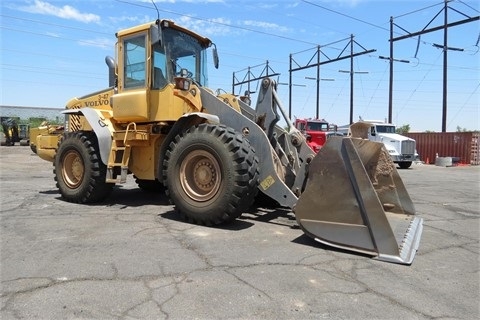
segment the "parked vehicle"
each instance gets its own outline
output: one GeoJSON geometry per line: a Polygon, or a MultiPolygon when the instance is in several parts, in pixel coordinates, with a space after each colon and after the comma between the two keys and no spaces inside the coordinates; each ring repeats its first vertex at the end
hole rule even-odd
{"type": "Polygon", "coordinates": [[[4,135],[4,139],[2,139],[1,144],[3,146],[14,146],[17,142],[24,147],[29,145],[29,124],[20,124],[18,118],[10,117],[0,117],[0,121],[2,126],[2,130],[4,135]]]}
{"type": "Polygon", "coordinates": [[[307,143],[312,150],[316,153],[320,150],[327,141],[328,138],[334,136],[343,136],[343,134],[337,131],[336,125],[329,124],[326,120],[322,119],[300,118],[296,118],[294,121],[294,126],[303,133],[306,138],[307,143]]]}
{"type": "Polygon", "coordinates": [[[418,154],[416,150],[416,141],[408,137],[396,133],[396,128],[394,124],[384,122],[377,120],[362,120],[361,122],[366,123],[362,130],[366,130],[362,136],[371,141],[380,142],[384,144],[393,162],[397,164],[402,169],[408,169],[412,164],[412,162],[418,159],[418,154]]]}

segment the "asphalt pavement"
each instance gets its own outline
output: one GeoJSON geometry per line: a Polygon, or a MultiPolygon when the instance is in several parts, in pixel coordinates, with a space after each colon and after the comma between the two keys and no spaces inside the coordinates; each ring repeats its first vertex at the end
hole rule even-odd
{"type": "Polygon", "coordinates": [[[439,167],[432,165],[415,164],[409,169],[399,171],[419,215],[424,219],[423,236],[415,259],[410,266],[382,262],[369,257],[326,247],[303,235],[290,210],[254,208],[230,225],[216,228],[199,226],[181,221],[163,194],[141,192],[130,175],[127,183],[117,187],[107,201],[94,205],[79,205],[63,201],[55,186],[51,163],[41,160],[27,147],[0,147],[0,236],[1,300],[0,319],[9,319],[480,319],[479,298],[480,166],[439,167]]]}

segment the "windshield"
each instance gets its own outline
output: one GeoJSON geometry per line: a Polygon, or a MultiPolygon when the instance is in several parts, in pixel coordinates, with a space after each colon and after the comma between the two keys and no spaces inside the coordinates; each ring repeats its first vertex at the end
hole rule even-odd
{"type": "Polygon", "coordinates": [[[206,50],[196,38],[190,35],[171,28],[166,28],[162,30],[164,47],[166,53],[167,65],[167,71],[170,76],[179,76],[182,69],[186,69],[188,73],[187,77],[190,77],[203,86],[208,86],[208,81],[206,63],[206,50]]]}
{"type": "Polygon", "coordinates": [[[383,125],[376,125],[376,129],[378,133],[395,133],[395,126],[383,125]]]}
{"type": "Polygon", "coordinates": [[[305,128],[309,131],[328,131],[328,123],[316,122],[308,122],[307,124],[307,128],[305,128]]]}

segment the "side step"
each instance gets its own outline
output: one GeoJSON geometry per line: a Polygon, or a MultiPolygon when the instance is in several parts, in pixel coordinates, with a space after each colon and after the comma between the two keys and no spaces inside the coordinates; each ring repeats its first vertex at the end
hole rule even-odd
{"type": "Polygon", "coordinates": [[[125,183],[127,178],[131,151],[131,142],[140,141],[148,141],[150,136],[148,132],[144,130],[137,130],[136,123],[132,122],[127,125],[127,126],[125,131],[117,131],[113,133],[114,142],[110,151],[109,159],[107,167],[106,182],[109,183],[125,183]],[[114,178],[114,169],[120,166],[120,175],[121,176],[114,178]]]}
{"type": "Polygon", "coordinates": [[[300,197],[294,209],[297,221],[307,235],[324,244],[343,249],[372,255],[379,260],[402,264],[411,264],[418,248],[423,228],[423,220],[415,216],[415,209],[402,181],[388,153],[383,144],[362,139],[354,138],[331,137],[310,164],[308,170],[308,179],[305,190],[300,197]]]}
{"type": "Polygon", "coordinates": [[[110,153],[109,162],[107,167],[106,182],[109,183],[125,183],[127,178],[128,170],[128,164],[130,157],[131,146],[124,146],[122,147],[113,147],[110,153]],[[115,167],[120,167],[121,173],[119,177],[114,178],[113,172],[115,167]],[[121,161],[116,160],[120,158],[121,161]]]}

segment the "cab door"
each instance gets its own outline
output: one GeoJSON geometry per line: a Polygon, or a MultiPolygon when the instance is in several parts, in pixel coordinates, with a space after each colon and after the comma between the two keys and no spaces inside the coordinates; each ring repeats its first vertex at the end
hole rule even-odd
{"type": "Polygon", "coordinates": [[[118,93],[112,96],[113,117],[118,121],[123,122],[135,122],[148,121],[150,117],[149,94],[150,73],[148,73],[150,60],[149,58],[150,52],[148,42],[147,32],[142,32],[120,38],[117,45],[118,59],[118,93]]]}

